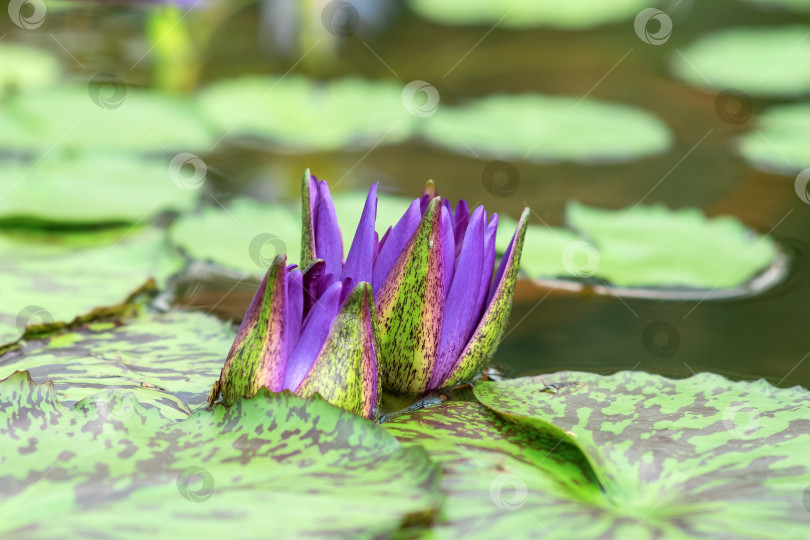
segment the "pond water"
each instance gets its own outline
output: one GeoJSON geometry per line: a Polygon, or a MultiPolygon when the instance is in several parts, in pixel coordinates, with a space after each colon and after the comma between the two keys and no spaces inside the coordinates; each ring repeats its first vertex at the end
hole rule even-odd
{"type": "MultiPolygon", "coordinates": [[[[675,143],[663,154],[622,164],[599,165],[512,163],[520,175],[517,190],[505,198],[491,194],[480,179],[488,160],[452,153],[418,141],[359,150],[289,155],[268,147],[221,144],[205,156],[212,179],[204,204],[215,204],[239,193],[269,200],[295,200],[301,171],[308,166],[337,190],[362,189],[378,179],[387,191],[407,196],[419,192],[426,178],[436,179],[441,193],[454,200],[462,197],[516,218],[524,205],[532,207],[535,222],[561,226],[564,206],[569,199],[604,208],[624,208],[638,203],[700,208],[708,215],[734,215],[751,228],[774,237],[790,257],[789,275],[781,284],[763,294],[741,299],[670,302],[535,290],[524,284],[518,291],[507,336],[495,358],[513,375],[549,373],[564,369],[603,372],[634,369],[678,377],[705,370],[745,380],[763,377],[778,386],[810,385],[810,276],[808,246],[810,207],[795,194],[793,176],[772,174],[753,169],[734,151],[734,137],[753,130],[757,113],[778,102],[754,98],[752,118],[738,126],[727,122],[715,112],[715,93],[695,89],[669,75],[671,58],[701,34],[728,27],[801,23],[797,15],[768,13],[737,2],[687,2],[672,11],[675,30],[666,45],[655,46],[642,42],[632,30],[632,21],[581,31],[439,26],[403,10],[379,33],[345,40],[340,55],[319,75],[361,75],[370,79],[426,80],[438,88],[442,105],[499,92],[535,92],[594,98],[633,105],[659,116],[675,133],[675,143]],[[689,18],[689,24],[679,25],[678,15],[689,18]]],[[[144,84],[149,75],[145,62],[132,68],[132,51],[140,46],[142,18],[124,9],[112,8],[100,14],[98,9],[52,14],[50,33],[21,33],[4,21],[0,33],[44,46],[65,59],[73,77],[80,79],[90,72],[126,73],[127,84],[144,84]]],[[[266,54],[257,44],[256,6],[248,5],[215,31],[202,68],[203,82],[246,73],[312,72],[313,67],[266,54]]],[[[250,301],[256,284],[207,278],[201,288],[187,283],[182,290],[196,289],[194,297],[178,301],[239,320],[250,301]]]]}

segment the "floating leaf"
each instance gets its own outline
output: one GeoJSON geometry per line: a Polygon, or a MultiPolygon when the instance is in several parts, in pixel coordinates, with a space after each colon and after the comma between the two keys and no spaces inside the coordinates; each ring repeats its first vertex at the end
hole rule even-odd
{"type": "Polygon", "coordinates": [[[51,89],[27,92],[15,95],[4,104],[4,113],[0,118],[0,147],[17,151],[44,152],[52,148],[108,150],[175,152],[207,151],[215,141],[214,133],[203,120],[196,103],[187,99],[165,95],[152,91],[113,84],[114,78],[107,82],[100,82],[96,85],[69,85],[51,89]]]}
{"type": "Polygon", "coordinates": [[[232,201],[226,211],[219,207],[208,207],[197,214],[183,216],[172,225],[169,232],[171,241],[193,258],[215,262],[223,266],[250,275],[263,276],[277,254],[286,253],[289,264],[298,263],[301,238],[301,225],[300,208],[278,204],[270,205],[244,199],[232,201]]]}
{"type": "Polygon", "coordinates": [[[347,147],[361,148],[402,141],[410,136],[414,119],[402,105],[402,85],[392,81],[371,82],[356,77],[327,82],[317,82],[298,76],[280,77],[248,77],[214,83],[202,92],[200,101],[207,114],[225,132],[233,136],[251,136],[271,139],[289,150],[341,150],[347,147]]]}
{"type": "Polygon", "coordinates": [[[636,207],[629,210],[604,210],[573,203],[566,208],[567,222],[591,241],[599,254],[595,274],[618,286],[684,286],[708,289],[734,287],[747,281],[774,261],[777,255],[776,245],[771,238],[751,233],[741,222],[730,216],[708,218],[698,209],[669,210],[662,205],[636,207]]]}
{"type": "Polygon", "coordinates": [[[757,96],[790,97],[806,94],[810,89],[810,26],[781,26],[761,28],[737,28],[720,31],[701,38],[682,50],[682,54],[673,57],[672,69],[675,75],[692,85],[719,90],[733,88],[757,96]]]}
{"type": "Polygon", "coordinates": [[[156,410],[147,410],[125,394],[111,392],[105,400],[87,399],[71,409],[59,404],[49,386],[34,386],[23,372],[0,383],[0,432],[5,442],[0,479],[0,504],[4,511],[0,534],[5,538],[175,538],[179,536],[230,538],[236,533],[250,538],[273,537],[383,537],[392,535],[406,518],[428,518],[438,505],[438,470],[418,448],[402,449],[395,439],[373,423],[333,407],[318,399],[304,400],[288,394],[273,395],[263,390],[255,399],[197,412],[181,422],[166,421],[156,410]]]}
{"type": "Polygon", "coordinates": [[[449,402],[436,407],[400,416],[383,424],[384,428],[398,438],[404,445],[424,447],[432,459],[442,466],[442,490],[447,496],[441,512],[430,532],[440,538],[502,538],[512,536],[524,537],[527,531],[550,531],[559,539],[558,528],[576,534],[572,538],[592,538],[593,523],[583,518],[591,509],[588,505],[604,504],[602,491],[581,451],[575,446],[547,430],[522,429],[477,403],[449,402]]]}
{"type": "Polygon", "coordinates": [[[184,210],[189,208],[198,196],[196,191],[183,188],[170,179],[169,161],[146,160],[125,154],[84,154],[44,158],[34,164],[6,164],[0,168],[0,182],[8,186],[5,196],[0,199],[0,221],[29,221],[53,223],[87,224],[117,222],[137,222],[146,220],[157,212],[168,209],[184,210]]]}
{"type": "MultiPolygon", "coordinates": [[[[482,403],[510,420],[537,430],[545,424],[550,429],[571,431],[570,442],[578,446],[588,455],[605,490],[605,504],[594,505],[587,512],[588,537],[637,538],[672,537],[785,538],[798,539],[810,536],[810,516],[801,499],[810,482],[810,461],[805,450],[810,442],[810,393],[800,388],[778,389],[765,382],[731,382],[714,374],[702,374],[678,381],[639,372],[623,372],[610,376],[565,371],[554,375],[475,385],[475,394],[482,403]],[[549,382],[577,383],[553,393],[539,391],[549,382]]],[[[558,527],[553,513],[535,516],[559,538],[581,538],[586,536],[558,527]]]]}
{"type": "Polygon", "coordinates": [[[0,93],[9,87],[20,90],[26,90],[49,86],[58,79],[61,69],[58,60],[45,50],[18,44],[5,43],[0,45],[0,93]]]}
{"type": "Polygon", "coordinates": [[[500,94],[475,100],[462,107],[440,107],[435,114],[427,119],[423,134],[429,141],[454,151],[479,157],[544,162],[572,162],[585,163],[626,161],[660,153],[669,147],[673,137],[666,125],[650,114],[631,106],[588,99],[534,94],[510,95],[500,94]]]}
{"type": "Polygon", "coordinates": [[[473,24],[488,25],[497,23],[501,26],[511,28],[523,28],[543,25],[564,28],[582,28],[619,21],[633,17],[642,9],[652,4],[649,0],[569,0],[565,2],[522,2],[516,3],[509,0],[445,0],[441,2],[435,2],[428,0],[410,0],[409,4],[419,15],[442,24],[455,25],[473,24]]]}
{"type": "Polygon", "coordinates": [[[158,286],[162,286],[168,277],[181,269],[184,263],[183,259],[166,245],[161,233],[155,229],[137,232],[119,231],[100,235],[78,234],[62,234],[49,237],[43,234],[0,235],[0,347],[19,338],[27,325],[54,322],[65,323],[96,310],[121,304],[134,292],[148,285],[150,278],[154,278],[158,286]]]}
{"type": "Polygon", "coordinates": [[[739,149],[744,158],[753,166],[768,171],[793,174],[810,167],[810,146],[807,142],[807,134],[810,130],[810,103],[797,103],[778,106],[768,109],[757,118],[758,129],[742,135],[739,140],[739,149]]]}
{"type": "Polygon", "coordinates": [[[797,12],[806,12],[810,11],[810,4],[805,0],[744,0],[748,3],[760,6],[767,9],[773,9],[797,12]]]}
{"type": "Polygon", "coordinates": [[[145,404],[156,404],[165,416],[178,413],[185,417],[190,410],[205,404],[212,384],[218,377],[228,351],[235,336],[234,329],[214,317],[197,312],[173,311],[165,314],[143,313],[136,317],[118,321],[93,323],[40,340],[31,340],[0,358],[0,379],[16,371],[28,370],[35,383],[52,381],[59,399],[64,404],[70,405],[102,390],[113,389],[147,394],[137,399],[145,404]]]}
{"type": "Polygon", "coordinates": [[[777,261],[779,254],[776,243],[769,237],[755,234],[735,218],[728,216],[708,218],[698,209],[671,210],[661,205],[635,207],[631,209],[609,210],[585,206],[574,202],[566,207],[566,221],[571,229],[529,225],[521,263],[522,270],[534,279],[560,278],[570,279],[591,278],[605,280],[615,287],[641,288],[683,287],[698,290],[728,289],[742,286],[777,261]]]}

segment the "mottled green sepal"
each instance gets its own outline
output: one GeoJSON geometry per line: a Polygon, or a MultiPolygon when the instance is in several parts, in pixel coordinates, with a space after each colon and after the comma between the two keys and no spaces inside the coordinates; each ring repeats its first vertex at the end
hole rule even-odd
{"type": "Polygon", "coordinates": [[[224,403],[228,405],[233,403],[237,397],[253,397],[263,385],[273,391],[279,391],[283,389],[285,361],[284,330],[285,321],[286,255],[279,255],[274,260],[261,283],[245,316],[225,362],[218,383],[212,390],[209,401],[212,405],[220,394],[224,403]]]}
{"type": "Polygon", "coordinates": [[[313,218],[312,205],[313,194],[311,190],[311,177],[310,170],[306,168],[301,181],[302,215],[301,250],[300,253],[300,267],[304,268],[310,265],[315,259],[315,231],[313,218]]]}
{"type": "Polygon", "coordinates": [[[370,283],[361,282],[352,290],[332,324],[329,334],[324,345],[310,370],[295,392],[299,396],[306,397],[317,393],[332,404],[370,419],[376,410],[378,395],[377,359],[374,329],[374,311],[372,305],[372,292],[370,283]]]}
{"type": "Polygon", "coordinates": [[[515,285],[518,275],[521,255],[528,225],[529,209],[525,208],[522,214],[512,245],[512,249],[507,253],[508,258],[501,263],[506,265],[500,283],[493,285],[496,289],[478,326],[460,356],[455,369],[450,372],[446,380],[441,386],[451,386],[470,379],[484,369],[494,354],[506,328],[511,310],[515,285]]]}
{"type": "Polygon", "coordinates": [[[383,388],[396,393],[421,394],[426,390],[437,359],[437,352],[441,331],[442,313],[446,295],[445,266],[443,248],[445,240],[440,232],[442,201],[439,196],[431,200],[416,231],[395,263],[375,300],[375,306],[379,320],[380,340],[380,373],[383,388]]]}

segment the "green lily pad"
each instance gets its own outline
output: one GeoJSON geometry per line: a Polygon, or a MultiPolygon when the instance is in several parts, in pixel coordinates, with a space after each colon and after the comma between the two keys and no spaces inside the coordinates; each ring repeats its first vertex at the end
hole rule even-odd
{"type": "Polygon", "coordinates": [[[486,24],[493,24],[497,22],[501,26],[509,28],[524,28],[536,26],[548,26],[564,28],[584,28],[633,18],[640,10],[653,4],[648,0],[571,0],[564,2],[522,2],[516,3],[509,0],[447,0],[440,2],[425,0],[410,0],[409,5],[419,15],[436,22],[449,25],[486,24]]]}
{"type": "Polygon", "coordinates": [[[807,134],[810,130],[810,103],[797,103],[770,108],[757,117],[758,130],[741,135],[739,139],[739,151],[752,166],[771,172],[793,174],[810,167],[810,147],[807,143],[807,134]]]}
{"type": "Polygon", "coordinates": [[[314,150],[333,151],[348,148],[363,148],[381,144],[401,142],[410,136],[415,117],[409,114],[402,104],[403,85],[392,81],[373,82],[357,78],[348,78],[327,82],[319,82],[297,76],[279,77],[248,77],[217,82],[202,91],[199,99],[205,112],[220,129],[232,136],[250,136],[270,139],[289,150],[309,151],[314,150]]]}
{"type": "Polygon", "coordinates": [[[320,399],[303,400],[287,393],[276,395],[263,391],[253,399],[197,412],[180,422],[166,420],[155,410],[147,410],[126,394],[111,392],[103,400],[88,398],[70,409],[58,402],[50,386],[34,386],[25,372],[0,382],[0,430],[6,445],[0,476],[0,504],[3,509],[0,535],[6,538],[173,538],[182,537],[229,538],[236,534],[250,538],[273,537],[382,537],[392,535],[406,518],[429,517],[438,505],[438,469],[419,448],[402,449],[396,439],[371,422],[330,406],[320,399]]]}
{"type": "Polygon", "coordinates": [[[466,402],[449,402],[436,407],[400,416],[381,425],[405,445],[423,447],[442,468],[441,488],[447,497],[441,512],[429,532],[437,538],[502,538],[511,536],[524,537],[528,531],[552,531],[558,538],[558,526],[570,532],[576,531],[579,539],[597,537],[588,533],[594,525],[581,517],[590,510],[589,505],[602,506],[604,496],[589,464],[579,448],[548,430],[522,429],[479,404],[466,402]]]}
{"type": "Polygon", "coordinates": [[[810,4],[804,0],[744,0],[748,3],[763,7],[764,8],[772,8],[794,12],[810,12],[810,4]]]}
{"type": "Polygon", "coordinates": [[[58,398],[63,404],[72,405],[90,395],[106,389],[135,392],[139,401],[147,405],[154,403],[167,418],[180,413],[184,418],[190,410],[205,404],[212,385],[217,380],[225,358],[235,336],[234,330],[214,317],[197,312],[173,311],[165,314],[143,313],[134,318],[90,324],[40,340],[31,340],[0,358],[0,379],[16,371],[27,371],[36,383],[52,381],[58,398]]]}
{"type": "Polygon", "coordinates": [[[0,221],[27,221],[55,223],[83,224],[142,221],[159,212],[166,209],[188,210],[197,198],[197,192],[183,187],[171,180],[169,160],[145,160],[126,154],[89,154],[48,157],[33,164],[6,164],[0,168],[0,182],[9,187],[0,201],[0,221]]]}
{"type": "MultiPolygon", "coordinates": [[[[805,450],[810,442],[810,393],[800,388],[778,389],[765,382],[731,382],[714,374],[701,374],[680,381],[638,372],[623,372],[610,376],[565,371],[554,375],[475,385],[475,395],[485,405],[510,420],[533,429],[567,430],[572,434],[568,440],[582,449],[588,456],[605,490],[604,504],[594,505],[587,514],[588,537],[635,538],[699,538],[804,538],[810,535],[810,516],[801,499],[810,482],[810,461],[805,450]],[[550,382],[577,383],[553,393],[537,391],[550,382]]],[[[569,533],[566,523],[558,524],[554,513],[535,516],[559,538],[583,538],[581,534],[569,533]]]]}
{"type": "Polygon", "coordinates": [[[19,90],[27,90],[49,86],[55,82],[59,77],[61,70],[58,60],[47,51],[21,44],[3,43],[0,47],[0,91],[4,90],[9,87],[19,90]]]}
{"type": "MultiPolygon", "coordinates": [[[[756,234],[735,218],[728,216],[708,218],[698,209],[671,210],[662,205],[645,206],[616,210],[601,209],[572,202],[566,206],[566,222],[570,229],[532,225],[528,228],[521,260],[521,269],[531,278],[541,280],[560,278],[565,280],[598,279],[623,289],[620,294],[630,294],[634,290],[641,296],[644,288],[655,289],[678,287],[685,291],[728,290],[742,287],[778,262],[780,255],[776,243],[769,237],[756,234]]],[[[503,254],[510,238],[506,230],[498,234],[496,249],[503,254]]],[[[783,275],[778,273],[766,283],[772,285],[783,275]]],[[[613,294],[616,289],[608,289],[604,294],[613,294]]]]}
{"type": "Polygon", "coordinates": [[[146,287],[162,286],[168,277],[181,269],[184,264],[183,258],[167,246],[160,231],[146,230],[136,232],[118,231],[101,235],[79,234],[63,234],[52,236],[41,234],[0,235],[0,345],[17,340],[28,325],[47,323],[66,323],[97,310],[114,307],[126,301],[131,294],[146,287]]]}
{"type": "Polygon", "coordinates": [[[671,210],[662,205],[638,206],[629,210],[607,210],[587,207],[577,203],[570,203],[566,210],[566,220],[573,229],[581,232],[598,253],[598,260],[594,260],[593,268],[595,275],[619,286],[681,286],[708,289],[734,287],[743,284],[774,261],[778,253],[775,242],[771,238],[753,234],[737,219],[727,216],[708,218],[698,209],[671,210]]]}
{"type": "Polygon", "coordinates": [[[196,103],[185,98],[170,96],[147,90],[118,85],[100,84],[73,85],[16,94],[4,106],[4,113],[0,118],[0,148],[30,152],[44,152],[53,148],[74,149],[91,149],[95,151],[143,151],[172,153],[206,151],[216,142],[214,132],[206,123],[196,103]]]}
{"type": "Polygon", "coordinates": [[[673,56],[672,69],[675,75],[692,85],[719,90],[733,88],[755,96],[788,97],[803,95],[810,92],[810,26],[780,26],[764,28],[737,28],[720,31],[702,38],[682,50],[682,55],[673,56]]]}
{"type": "Polygon", "coordinates": [[[289,264],[295,263],[300,259],[301,227],[300,207],[277,204],[270,205],[244,199],[236,199],[224,210],[219,207],[207,207],[197,214],[183,216],[172,225],[169,231],[170,240],[193,258],[214,262],[224,267],[249,275],[263,276],[275,256],[286,252],[289,264]]]}
{"type": "Polygon", "coordinates": [[[453,151],[482,158],[544,162],[566,162],[589,163],[620,162],[657,154],[669,148],[674,136],[667,126],[653,115],[631,106],[588,99],[534,94],[512,95],[500,94],[478,99],[460,107],[440,107],[434,115],[426,119],[422,135],[429,141],[453,151]]]}

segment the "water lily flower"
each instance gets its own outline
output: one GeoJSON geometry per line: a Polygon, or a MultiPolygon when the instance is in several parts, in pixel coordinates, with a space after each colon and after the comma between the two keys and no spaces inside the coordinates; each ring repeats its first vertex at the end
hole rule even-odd
{"type": "Polygon", "coordinates": [[[239,397],[253,397],[263,386],[274,392],[289,390],[303,398],[317,393],[332,404],[368,418],[372,417],[376,408],[378,383],[376,348],[373,331],[374,321],[370,282],[359,282],[354,286],[325,274],[325,261],[316,260],[303,271],[293,265],[286,267],[286,255],[279,255],[274,260],[263,279],[244,318],[228,355],[219,380],[213,387],[208,402],[212,404],[221,396],[224,403],[229,406],[239,397]]]}
{"type": "Polygon", "coordinates": [[[438,196],[434,184],[429,182],[422,196],[414,201],[398,222],[379,240],[374,228],[376,217],[376,183],[370,190],[352,246],[344,265],[341,235],[327,185],[306,172],[303,181],[303,215],[302,264],[317,258],[325,259],[325,273],[349,282],[368,281],[372,283],[379,343],[377,354],[383,387],[396,393],[422,394],[467,381],[485,368],[495,351],[508,321],[528,219],[528,209],[524,210],[517,229],[496,273],[494,265],[498,215],[489,217],[481,205],[471,212],[465,200],[459,201],[454,212],[447,200],[438,196]]]}

